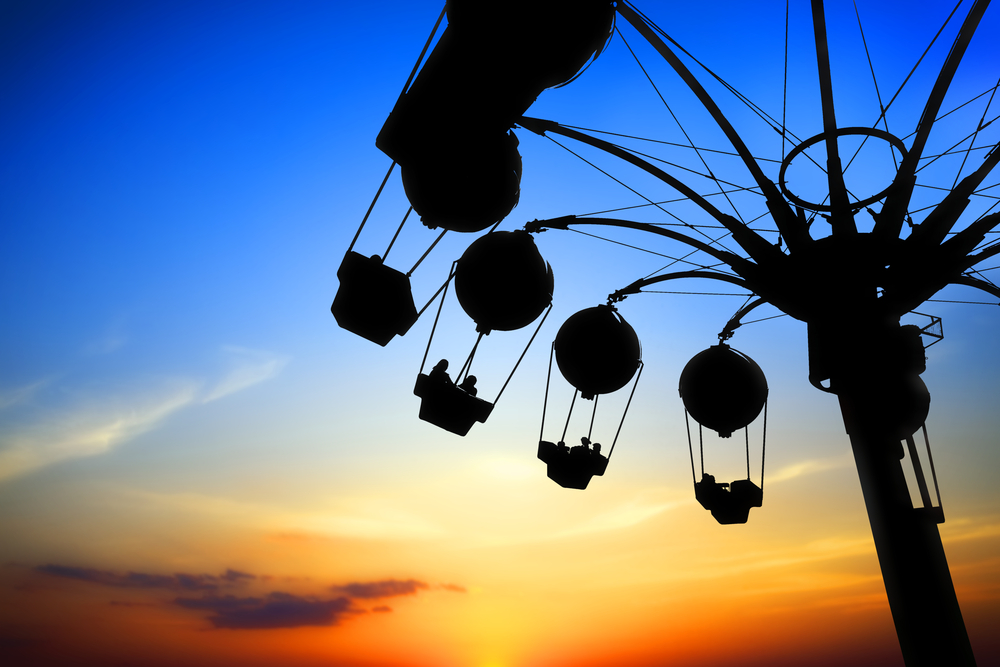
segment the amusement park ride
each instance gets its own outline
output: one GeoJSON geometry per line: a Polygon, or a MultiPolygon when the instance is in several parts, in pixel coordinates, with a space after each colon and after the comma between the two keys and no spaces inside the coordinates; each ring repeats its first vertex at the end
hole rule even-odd
{"type": "MultiPolygon", "coordinates": [[[[452,378],[444,358],[426,372],[430,341],[413,392],[421,399],[420,418],[460,436],[487,419],[511,378],[492,401],[479,397],[470,368],[480,341],[491,332],[521,329],[538,320],[529,347],[552,307],[553,271],[535,246],[532,233],[578,225],[599,225],[644,231],[681,243],[714,259],[714,265],[641,279],[610,295],[607,302],[575,313],[557,331],[550,357],[567,380],[582,400],[592,401],[637,383],[643,367],[639,338],[614,304],[663,280],[703,278],[739,286],[756,296],[728,322],[715,345],[693,357],[681,373],[679,389],[687,414],[698,426],[729,437],[766,413],[767,383],[758,364],[726,343],[745,315],[765,303],[808,325],[809,383],[838,398],[855,457],[890,606],[906,665],[975,665],[937,526],[945,520],[939,503],[934,505],[913,435],[922,432],[930,463],[926,427],[930,396],[920,376],[925,369],[924,339],[940,339],[940,318],[922,327],[900,321],[950,283],[975,287],[1000,300],[1000,288],[974,272],[976,265],[1000,253],[1000,244],[986,238],[1000,223],[1000,213],[987,211],[959,227],[958,220],[1000,159],[998,145],[986,146],[980,163],[952,185],[929,211],[910,205],[927,142],[952,80],[989,2],[976,0],[959,29],[913,133],[905,141],[878,127],[839,127],[836,120],[823,0],[810,0],[824,131],[798,143],[784,156],[776,182],[769,179],[720,108],[678,55],[681,48],[629,2],[600,0],[540,0],[532,4],[530,22],[499,0],[449,0],[375,144],[394,161],[378,194],[398,164],[406,197],[427,228],[470,233],[491,229],[468,246],[437,293],[418,312],[410,288],[410,275],[385,265],[382,256],[355,253],[360,227],[338,271],[340,285],[331,309],[340,326],[382,346],[405,332],[439,298],[438,317],[450,286],[479,333],[471,353],[452,378]],[[634,152],[569,126],[524,115],[542,90],[572,81],[603,50],[615,30],[616,16],[631,24],[679,76],[716,123],[751,176],[779,235],[773,244],[670,173],[634,152]],[[515,126],[539,135],[567,137],[631,164],[676,190],[722,227],[745,254],[735,254],[715,242],[653,224],[618,219],[570,216],[529,222],[519,231],[497,231],[497,226],[517,204],[522,170],[515,126]],[[846,185],[839,141],[846,136],[888,143],[898,158],[895,176],[884,191],[858,198],[846,185]],[[826,199],[810,202],[789,190],[785,171],[814,145],[825,149],[826,199]],[[914,508],[902,464],[907,451],[922,503],[914,508]],[[445,117],[450,131],[443,137],[424,130],[445,117]],[[854,218],[867,209],[870,231],[862,231],[854,218]],[[823,237],[811,225],[819,217],[831,226],[823,237]],[[432,49],[433,38],[447,14],[447,26],[432,49]]],[[[565,488],[585,489],[594,475],[604,475],[615,441],[605,452],[587,436],[571,448],[561,438],[544,440],[549,388],[547,381],[538,454],[550,478],[565,488]]],[[[694,479],[695,496],[720,524],[746,523],[751,508],[762,506],[763,488],[750,479],[723,482],[704,471],[694,479]]],[[[696,459],[689,428],[692,475],[696,459]]]]}

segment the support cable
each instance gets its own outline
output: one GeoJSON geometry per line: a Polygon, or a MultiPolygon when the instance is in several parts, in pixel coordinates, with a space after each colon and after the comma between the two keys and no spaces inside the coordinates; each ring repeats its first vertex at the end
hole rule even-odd
{"type": "MultiPolygon", "coordinates": [[[[570,231],[599,240],[655,255],[661,257],[671,260],[671,263],[661,269],[654,271],[652,275],[681,262],[703,269],[709,269],[710,267],[699,263],[687,260],[684,258],[678,258],[641,247],[589,233],[576,229],[568,229],[570,231]]],[[[692,250],[686,257],[699,251],[697,250],[692,250]]]]}
{"type": "MultiPolygon", "coordinates": [[[[782,135],[781,125],[778,121],[730,84],[671,37],[646,15],[632,5],[628,6],[653,30],[676,47],[732,94],[760,118],[772,129],[782,135]]],[[[784,134],[797,142],[802,142],[800,138],[786,128],[784,134]]]]}
{"type": "Polygon", "coordinates": [[[353,248],[374,207],[396,164],[394,160],[390,165],[390,166],[370,205],[351,243],[348,248],[347,252],[350,252],[353,248]]]}
{"type": "MultiPolygon", "coordinates": [[[[872,61],[856,0],[854,0],[854,7],[860,33],[878,101],[880,109],[880,114],[885,131],[889,133],[886,114],[886,108],[883,102],[872,61]]],[[[853,161],[857,154],[861,149],[860,145],[858,150],[845,167],[845,171],[853,161]]],[[[895,152],[890,150],[893,158],[895,168],[898,169],[899,166],[896,160],[895,152]]],[[[868,136],[867,134],[864,139],[867,140],[868,136]]]]}
{"type": "Polygon", "coordinates": [[[590,440],[592,437],[592,432],[594,423],[596,416],[597,405],[598,405],[599,394],[595,394],[594,399],[594,403],[589,427],[587,435],[587,439],[590,440]]]}
{"type": "Polygon", "coordinates": [[[638,372],[627,402],[621,421],[620,421],[607,456],[609,461],[613,452],[630,406],[642,372],[644,368],[643,362],[640,359],[638,372]]]}
{"type": "Polygon", "coordinates": [[[937,498],[938,506],[942,513],[941,517],[943,522],[943,504],[941,498],[936,472],[931,451],[929,444],[929,440],[926,427],[926,424],[922,424],[922,427],[929,464],[937,498]]]}
{"type": "Polygon", "coordinates": [[[461,383],[471,370],[471,364],[480,343],[483,338],[484,333],[480,331],[471,351],[456,377],[455,382],[456,385],[461,383]]]}
{"type": "Polygon", "coordinates": [[[445,17],[447,12],[447,3],[438,18],[422,50],[419,55],[417,60],[397,100],[401,99],[405,95],[417,73],[420,66],[425,56],[442,21],[445,17]]]}
{"type": "Polygon", "coordinates": [[[408,278],[412,276],[413,273],[419,266],[448,231],[449,230],[445,229],[441,233],[434,241],[424,254],[420,257],[416,263],[406,274],[408,278]]]}
{"type": "MultiPolygon", "coordinates": [[[[939,29],[916,62],[884,109],[883,114],[886,113],[901,93],[909,81],[951,20],[964,0],[959,0],[939,29]]],[[[875,128],[882,119],[882,114],[874,123],[875,128]]],[[[909,138],[917,133],[918,129],[903,139],[909,138]]]]}
{"type": "MultiPolygon", "coordinates": [[[[741,186],[735,183],[718,178],[709,169],[709,173],[701,173],[696,170],[670,161],[660,157],[622,146],[617,146],[621,149],[642,157],[647,158],[710,180],[716,183],[720,187],[720,192],[710,193],[702,196],[723,195],[735,211],[735,207],[728,196],[728,192],[734,192],[743,191],[764,196],[759,190],[759,186],[741,186]],[[728,191],[723,188],[722,185],[731,186],[738,190],[728,191]]],[[[740,222],[747,223],[740,218],[740,222]]]]}
{"type": "Polygon", "coordinates": [[[781,162],[784,163],[787,126],[786,120],[787,108],[788,59],[789,41],[789,30],[790,0],[786,0],[785,17],[784,59],[783,76],[783,92],[782,109],[781,132],[781,162]]]}
{"type": "MultiPolygon", "coordinates": [[[[692,149],[707,153],[713,153],[733,157],[739,157],[738,153],[724,150],[673,142],[626,134],[584,127],[565,124],[563,127],[596,134],[602,134],[641,141],[662,144],[668,146],[677,148],[692,149]]],[[[778,164],[782,161],[772,158],[760,157],[754,156],[754,160],[758,162],[772,162],[778,164]]]]}
{"type": "MultiPolygon", "coordinates": [[[[452,263],[452,268],[448,279],[438,291],[443,292],[437,313],[434,321],[429,339],[421,363],[419,373],[423,373],[429,351],[443,307],[446,297],[448,286],[454,273],[458,261],[452,263]]],[[[421,313],[424,312],[422,308],[421,313]]]]}
{"type": "Polygon", "coordinates": [[[574,392],[569,411],[562,435],[559,442],[565,443],[565,439],[573,409],[578,392],[574,387],[574,392]]]}
{"type": "MultiPolygon", "coordinates": [[[[971,138],[969,149],[966,150],[961,164],[954,180],[952,188],[954,189],[958,183],[960,177],[972,148],[974,145],[980,131],[993,122],[992,120],[985,125],[983,124],[990,107],[995,96],[996,85],[994,91],[990,96],[977,127],[971,138]]],[[[999,77],[997,85],[1000,85],[1000,79],[999,77]]]]}
{"type": "MultiPolygon", "coordinates": [[[[947,148],[945,152],[935,156],[926,156],[927,161],[914,170],[914,173],[918,173],[935,162],[942,157],[956,154],[963,153],[967,156],[974,149],[970,144],[969,148],[958,150],[953,150],[958,146],[971,138],[973,142],[980,131],[998,119],[1000,114],[984,124],[980,123],[976,130],[966,135],[947,148]]],[[[980,147],[980,149],[994,149],[997,145],[980,147]]],[[[952,191],[947,188],[940,187],[939,189],[947,191],[952,191]]],[[[967,160],[963,160],[963,168],[966,161],[967,160]]],[[[952,190],[955,187],[953,183],[952,190]]]]}
{"type": "MultiPolygon", "coordinates": [[[[613,180],[657,208],[684,225],[688,227],[691,226],[675,214],[660,206],[655,204],[652,199],[647,197],[611,174],[558,141],[547,135],[545,135],[548,139],[568,152],[613,180]]],[[[695,228],[691,227],[692,230],[711,240],[709,236],[703,232],[695,228]]],[[[726,251],[732,253],[732,251],[722,246],[726,251]]]]}
{"type": "MultiPolygon", "coordinates": [[[[676,115],[632,49],[628,42],[617,27],[615,29],[654,90],[691,147],[695,152],[701,162],[708,173],[708,177],[715,182],[721,192],[725,192],[721,183],[715,176],[711,169],[676,115]]],[[[741,215],[729,197],[726,194],[726,198],[737,217],[743,222],[741,215]]],[[[732,185],[730,182],[726,185],[732,185]]]]}
{"type": "Polygon", "coordinates": [[[703,478],[705,473],[704,458],[703,435],[703,427],[699,422],[698,426],[699,440],[700,455],[701,469],[703,478]]]}
{"type": "MultiPolygon", "coordinates": [[[[688,201],[688,197],[678,197],[672,199],[662,200],[657,202],[638,204],[610,209],[579,214],[576,217],[600,216],[604,214],[668,204],[688,201]]],[[[651,223],[649,224],[667,225],[676,224],[679,226],[704,227],[711,228],[725,228],[720,225],[698,225],[690,223],[651,223]]],[[[728,191],[730,193],[748,191],[757,192],[756,186],[749,187],[738,187],[728,191]]],[[[707,197],[715,196],[721,193],[709,193],[704,196],[707,197]]]]}
{"type": "Polygon", "coordinates": [[[761,474],[761,481],[760,488],[763,493],[764,479],[764,468],[765,464],[766,442],[767,420],[767,402],[765,399],[764,410],[762,442],[761,474]]]}
{"type": "MultiPolygon", "coordinates": [[[[768,207],[778,227],[790,248],[794,249],[812,241],[775,184],[766,177],[758,164],[754,160],[742,138],[736,131],[713,99],[685,65],[657,34],[646,18],[627,2],[618,2],[617,10],[657,51],[679,76],[709,114],[739,155],[744,165],[765,195],[768,207]]],[[[734,228],[734,238],[753,256],[760,252],[781,254],[768,244],[766,252],[761,244],[764,240],[751,232],[737,236],[734,228]]]]}
{"type": "Polygon", "coordinates": [[[746,462],[747,476],[748,481],[751,478],[750,463],[749,431],[748,426],[743,429],[745,433],[746,462]]]}
{"type": "MultiPolygon", "coordinates": [[[[964,107],[974,102],[980,98],[988,94],[992,94],[1000,84],[999,82],[997,85],[970,99],[951,110],[935,118],[935,124],[948,116],[958,111],[964,107]]],[[[904,142],[916,134],[916,129],[914,131],[900,139],[904,142]]],[[[921,160],[934,156],[921,156],[921,160]]]]}
{"type": "Polygon", "coordinates": [[[547,410],[547,402],[549,393],[552,365],[554,353],[554,341],[550,347],[550,355],[545,392],[543,402],[543,411],[542,415],[539,439],[540,443],[543,439],[544,435],[544,429],[545,417],[547,410]]]}
{"type": "Polygon", "coordinates": [[[689,415],[685,407],[685,422],[689,447],[689,452],[691,464],[692,478],[694,483],[697,484],[697,478],[695,468],[691,435],[689,415]]]}
{"type": "Polygon", "coordinates": [[[410,206],[407,211],[382,257],[383,262],[384,262],[393,246],[402,229],[410,214],[413,210],[413,206],[410,206]]]}
{"type": "MultiPolygon", "coordinates": [[[[541,321],[529,340],[525,348],[519,357],[507,379],[494,400],[494,406],[498,401],[511,380],[524,357],[548,316],[552,309],[551,302],[541,321]]],[[[550,358],[550,372],[551,370],[551,356],[550,358]]],[[[547,401],[547,392],[546,399],[547,401]]]]}

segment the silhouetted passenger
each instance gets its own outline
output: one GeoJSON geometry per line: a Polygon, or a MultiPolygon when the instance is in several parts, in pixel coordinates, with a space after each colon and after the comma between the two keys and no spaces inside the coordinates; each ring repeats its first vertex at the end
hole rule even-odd
{"type": "Polygon", "coordinates": [[[451,379],[447,372],[448,366],[449,365],[447,359],[441,359],[432,369],[429,374],[428,377],[436,380],[446,382],[450,384],[452,383],[451,379]]]}
{"type": "Polygon", "coordinates": [[[477,392],[476,384],[477,378],[472,375],[468,375],[462,382],[459,387],[472,396],[476,396],[477,392]]]}
{"type": "Polygon", "coordinates": [[[594,443],[593,446],[593,450],[594,454],[599,455],[600,455],[601,451],[601,444],[599,443],[594,443]]]}

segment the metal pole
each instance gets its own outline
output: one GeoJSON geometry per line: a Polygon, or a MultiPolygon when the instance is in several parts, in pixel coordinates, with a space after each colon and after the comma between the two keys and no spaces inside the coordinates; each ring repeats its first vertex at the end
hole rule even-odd
{"type": "Polygon", "coordinates": [[[888,600],[906,667],[974,667],[976,663],[957,599],[937,525],[933,516],[913,506],[902,468],[903,452],[900,435],[894,423],[900,405],[906,406],[906,398],[899,399],[903,385],[901,374],[881,361],[884,337],[869,328],[870,337],[859,331],[856,340],[868,339],[864,351],[857,355],[860,345],[841,348],[842,371],[831,378],[832,389],[838,394],[846,429],[850,437],[888,600]]]}

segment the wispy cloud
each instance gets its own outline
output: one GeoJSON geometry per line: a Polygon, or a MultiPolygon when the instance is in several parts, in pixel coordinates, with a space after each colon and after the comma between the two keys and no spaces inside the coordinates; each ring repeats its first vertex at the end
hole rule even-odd
{"type": "Polygon", "coordinates": [[[573,537],[586,534],[621,529],[631,527],[674,509],[694,502],[694,498],[687,498],[680,500],[663,498],[659,492],[651,492],[637,495],[625,502],[617,504],[579,524],[553,534],[553,538],[573,537]]]}
{"type": "MultiPolygon", "coordinates": [[[[49,564],[33,568],[41,574],[112,588],[179,591],[196,595],[174,598],[171,603],[184,609],[212,613],[206,618],[216,629],[267,629],[338,625],[347,617],[368,612],[355,601],[380,600],[391,597],[410,596],[432,588],[464,593],[466,588],[453,584],[434,586],[416,579],[388,579],[331,586],[332,598],[320,595],[303,595],[280,591],[271,591],[256,595],[236,595],[229,591],[249,585],[258,585],[274,578],[228,569],[222,575],[177,573],[168,575],[138,572],[119,573],[113,571],[54,564],[49,564]]],[[[391,608],[381,603],[370,610],[379,613],[392,612],[391,608]]],[[[133,602],[114,602],[133,606],[133,602]]]]}
{"type": "Polygon", "coordinates": [[[161,390],[144,399],[137,400],[133,397],[94,402],[59,413],[44,415],[42,419],[12,432],[4,433],[2,438],[3,448],[0,452],[0,482],[60,461],[105,453],[114,447],[153,428],[172,413],[193,402],[197,387],[192,383],[183,383],[177,386],[161,390]]]}
{"type": "Polygon", "coordinates": [[[94,356],[108,354],[121,348],[128,342],[129,338],[126,332],[126,319],[123,317],[119,317],[110,325],[105,333],[98,338],[88,343],[84,349],[85,354],[94,356]]]}
{"type": "Polygon", "coordinates": [[[237,585],[256,578],[254,575],[230,569],[221,575],[177,573],[170,575],[152,574],[136,572],[121,573],[89,568],[49,564],[34,568],[39,572],[55,576],[83,581],[110,587],[153,589],[163,589],[183,591],[213,591],[225,585],[237,585]]]}
{"type": "Polygon", "coordinates": [[[225,375],[212,387],[202,399],[202,403],[207,403],[248,388],[276,376],[288,362],[288,358],[270,352],[235,346],[224,346],[223,350],[228,359],[229,368],[225,375]]]}
{"type": "Polygon", "coordinates": [[[198,493],[162,493],[139,489],[122,489],[121,494],[131,502],[141,502],[199,516],[212,516],[228,524],[245,524],[271,531],[285,538],[306,539],[338,537],[387,540],[417,540],[438,538],[447,534],[446,530],[423,515],[390,500],[374,497],[338,496],[335,500],[313,505],[303,510],[291,510],[242,499],[198,493]]]}
{"type": "Polygon", "coordinates": [[[802,461],[787,465],[774,472],[768,472],[766,478],[767,483],[775,483],[790,480],[802,476],[830,470],[843,468],[851,466],[853,461],[848,453],[847,455],[831,458],[802,461]]]}
{"type": "Polygon", "coordinates": [[[376,599],[406,595],[414,595],[421,590],[428,589],[428,583],[412,579],[402,580],[388,579],[380,581],[361,583],[352,583],[331,588],[336,592],[340,592],[355,598],[376,599]]]}
{"type": "Polygon", "coordinates": [[[49,383],[49,379],[43,379],[24,386],[0,391],[0,410],[29,402],[35,394],[49,383]]]}
{"type": "Polygon", "coordinates": [[[282,592],[272,592],[264,598],[239,598],[232,596],[194,598],[176,598],[175,604],[189,609],[208,610],[214,612],[208,619],[216,629],[272,629],[338,625],[343,617],[364,613],[363,609],[355,608],[350,599],[343,597],[327,600],[299,596],[282,592]]]}
{"type": "Polygon", "coordinates": [[[210,381],[194,378],[147,381],[140,389],[97,395],[90,393],[67,406],[55,407],[46,404],[38,394],[43,389],[69,389],[63,395],[78,396],[81,392],[62,387],[52,387],[51,380],[40,380],[25,386],[0,392],[0,409],[33,403],[28,420],[17,423],[12,419],[0,432],[0,482],[19,476],[62,461],[102,454],[158,426],[168,417],[182,408],[211,402],[260,383],[277,375],[288,362],[288,358],[270,352],[226,345],[222,350],[228,367],[218,380],[210,381]]]}

